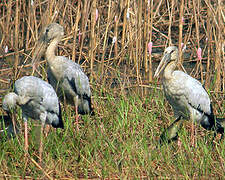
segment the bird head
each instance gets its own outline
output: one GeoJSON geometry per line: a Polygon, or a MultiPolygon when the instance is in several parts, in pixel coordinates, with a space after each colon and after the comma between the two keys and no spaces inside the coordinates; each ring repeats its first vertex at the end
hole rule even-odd
{"type": "Polygon", "coordinates": [[[61,40],[64,35],[64,30],[62,26],[57,23],[52,23],[45,27],[40,38],[37,43],[33,57],[32,66],[33,64],[33,70],[37,69],[36,68],[36,62],[38,62],[44,54],[49,44],[52,40],[57,39],[59,41],[61,40]]]}
{"type": "Polygon", "coordinates": [[[13,92],[9,93],[5,96],[3,100],[2,105],[3,110],[7,111],[5,112],[9,112],[13,110],[14,110],[18,100],[18,96],[14,93],[13,92]]]}
{"type": "Polygon", "coordinates": [[[41,40],[47,43],[52,42],[50,41],[56,38],[57,38],[61,39],[64,35],[64,30],[62,26],[57,23],[52,23],[50,24],[44,28],[43,34],[42,35],[41,40]]]}
{"type": "Polygon", "coordinates": [[[158,66],[154,75],[155,78],[159,76],[159,75],[165,68],[167,64],[173,61],[177,61],[178,59],[179,54],[178,54],[179,52],[177,47],[175,46],[170,46],[165,49],[163,57],[158,66]]]}

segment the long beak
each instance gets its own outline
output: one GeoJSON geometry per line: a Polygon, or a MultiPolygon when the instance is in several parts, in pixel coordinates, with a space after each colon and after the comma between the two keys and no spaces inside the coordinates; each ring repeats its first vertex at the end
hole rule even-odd
{"type": "Polygon", "coordinates": [[[43,56],[48,45],[43,39],[42,37],[38,42],[35,49],[34,54],[32,60],[33,58],[32,63],[33,69],[32,76],[34,72],[36,70],[37,66],[38,63],[36,62],[39,62],[42,56],[43,56]]]}
{"type": "Polygon", "coordinates": [[[157,78],[161,72],[163,70],[164,70],[165,67],[168,63],[171,57],[172,56],[168,53],[164,54],[164,55],[161,61],[160,60],[160,64],[158,66],[154,75],[154,78],[157,78]]]}

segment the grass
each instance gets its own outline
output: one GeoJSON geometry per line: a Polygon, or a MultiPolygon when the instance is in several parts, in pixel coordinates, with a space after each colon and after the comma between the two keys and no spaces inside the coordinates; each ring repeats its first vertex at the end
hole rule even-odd
{"type": "MultiPolygon", "coordinates": [[[[91,85],[93,90],[93,102],[96,114],[94,117],[84,116],[80,119],[80,130],[76,131],[75,120],[75,114],[71,106],[64,106],[63,117],[65,124],[65,130],[51,130],[44,143],[43,165],[38,163],[39,127],[35,121],[29,121],[29,157],[24,157],[24,142],[23,133],[11,140],[0,139],[0,178],[11,179],[47,179],[56,178],[60,179],[79,178],[131,179],[150,178],[199,179],[224,178],[224,141],[219,144],[216,139],[214,148],[210,144],[213,134],[197,126],[197,147],[192,147],[190,143],[190,122],[184,122],[184,128],[179,132],[181,147],[176,142],[157,148],[159,136],[174,120],[172,111],[161,92],[156,85],[152,76],[165,48],[172,44],[180,47],[182,41],[187,47],[182,59],[184,67],[188,74],[201,81],[210,95],[214,108],[214,113],[219,117],[224,118],[225,110],[224,92],[225,88],[225,72],[223,67],[224,61],[223,41],[224,21],[224,10],[222,1],[205,0],[201,1],[164,1],[160,0],[150,1],[76,1],[72,0],[62,1],[27,1],[2,0],[0,6],[0,105],[4,94],[8,92],[13,81],[25,75],[31,75],[31,62],[34,50],[42,29],[49,23],[56,22],[62,25],[65,31],[65,37],[59,46],[57,54],[68,57],[81,65],[90,76],[91,85]],[[196,52],[199,47],[203,48],[202,60],[198,60],[196,52]],[[154,45],[150,55],[147,46],[151,41],[154,45]],[[96,9],[98,13],[98,19],[96,19],[96,9]]],[[[46,79],[45,61],[41,61],[43,67],[37,76],[46,79]]],[[[19,110],[16,117],[22,126],[21,113],[19,110]]]]}
{"type": "MultiPolygon", "coordinates": [[[[178,146],[176,142],[157,148],[159,135],[168,124],[173,121],[172,113],[165,100],[161,92],[155,89],[142,99],[137,93],[129,93],[125,96],[120,96],[114,97],[109,93],[103,97],[99,97],[98,93],[94,93],[94,99],[96,115],[91,117],[87,115],[80,118],[80,127],[79,131],[76,130],[75,121],[75,114],[71,107],[67,107],[63,114],[65,126],[64,130],[51,130],[48,136],[44,140],[43,162],[40,167],[38,164],[39,128],[34,121],[29,121],[29,126],[31,129],[29,133],[29,157],[24,157],[23,145],[24,141],[23,135],[19,133],[18,138],[0,142],[0,167],[1,177],[10,178],[39,178],[43,179],[50,178],[84,178],[137,179],[150,177],[161,178],[209,178],[224,177],[225,142],[218,144],[216,142],[213,148],[210,143],[214,133],[206,131],[199,127],[197,135],[197,147],[192,147],[190,143],[190,123],[186,122],[180,133],[181,146],[178,146]]],[[[20,113],[17,120],[21,122],[20,113]]]]}

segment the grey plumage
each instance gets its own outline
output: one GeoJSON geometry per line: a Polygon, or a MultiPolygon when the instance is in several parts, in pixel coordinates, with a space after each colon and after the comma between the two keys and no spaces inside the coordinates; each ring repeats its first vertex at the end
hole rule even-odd
{"type": "Polygon", "coordinates": [[[61,40],[64,34],[64,31],[62,26],[56,23],[52,23],[45,28],[39,42],[38,49],[36,53],[36,58],[34,58],[34,62],[40,57],[40,53],[38,56],[38,52],[42,52],[44,51],[39,49],[46,49],[46,57],[48,64],[48,77],[49,83],[53,86],[57,93],[58,97],[62,100],[64,100],[64,94],[65,96],[66,102],[72,105],[78,106],[78,112],[81,114],[87,114],[92,112],[91,101],[91,92],[88,78],[83,71],[79,64],[78,64],[63,56],[55,56],[55,50],[58,44],[61,40]]]}
{"type": "Polygon", "coordinates": [[[60,106],[58,102],[58,98],[54,90],[51,85],[44,81],[36,77],[30,76],[25,76],[15,82],[14,88],[14,92],[12,92],[8,94],[4,97],[3,104],[2,106],[4,110],[8,112],[12,109],[14,109],[16,105],[19,105],[22,109],[22,113],[24,121],[28,121],[27,120],[28,117],[34,119],[39,119],[43,125],[45,124],[49,124],[56,128],[61,127],[59,128],[63,128],[63,124],[61,114],[60,106]]]}
{"type": "Polygon", "coordinates": [[[14,87],[14,92],[7,94],[4,98],[2,108],[10,114],[15,109],[16,105],[20,106],[22,110],[22,116],[24,121],[25,131],[24,130],[25,138],[25,151],[28,152],[28,144],[27,121],[29,117],[35,120],[40,120],[42,125],[41,128],[41,135],[40,146],[39,150],[40,162],[42,159],[42,150],[43,152],[42,143],[42,136],[45,124],[49,124],[56,128],[64,128],[62,118],[60,105],[58,101],[58,98],[52,86],[46,82],[36,77],[30,76],[25,76],[15,82],[14,87]]]}
{"type": "Polygon", "coordinates": [[[52,68],[48,68],[47,75],[48,73],[48,79],[49,83],[53,86],[56,91],[59,98],[63,101],[64,96],[65,94],[66,102],[72,105],[76,105],[74,99],[77,95],[78,99],[78,110],[79,114],[86,114],[91,113],[92,109],[91,104],[91,92],[89,84],[89,80],[88,78],[83,72],[82,68],[76,63],[62,56],[60,56],[56,57],[62,59],[62,64],[63,78],[57,78],[54,74],[54,72],[50,69],[52,68]]]}
{"type": "MultiPolygon", "coordinates": [[[[173,124],[173,128],[172,126],[168,127],[173,130],[172,135],[167,135],[170,139],[174,138],[173,136],[177,135],[178,128],[174,128],[181,118],[187,119],[202,125],[206,129],[211,130],[218,130],[216,121],[214,116],[212,107],[209,96],[206,91],[201,84],[201,83],[187,74],[181,71],[175,71],[176,66],[178,62],[178,48],[174,46],[169,46],[171,47],[166,48],[164,55],[155,73],[155,77],[159,76],[160,72],[163,72],[162,77],[162,81],[164,93],[168,101],[172,107],[174,111],[174,115],[176,119],[173,124]]],[[[165,139],[166,134],[167,130],[162,134],[161,139],[165,139]]]]}

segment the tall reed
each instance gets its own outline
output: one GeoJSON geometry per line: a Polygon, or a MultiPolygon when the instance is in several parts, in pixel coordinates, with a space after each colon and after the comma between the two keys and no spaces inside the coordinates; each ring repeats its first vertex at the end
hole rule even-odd
{"type": "MultiPolygon", "coordinates": [[[[125,86],[142,86],[153,82],[152,75],[159,60],[166,46],[173,44],[179,47],[181,64],[185,64],[184,70],[191,75],[200,79],[205,84],[206,88],[214,87],[216,92],[224,92],[225,88],[224,77],[225,72],[224,67],[224,14],[222,0],[215,1],[209,0],[199,1],[170,1],[154,0],[136,1],[132,0],[118,1],[73,1],[69,0],[63,1],[28,1],[22,0],[14,1],[10,0],[1,6],[1,16],[0,20],[1,28],[1,52],[4,52],[4,47],[8,46],[10,52],[5,54],[1,53],[0,57],[6,59],[13,59],[13,66],[6,64],[7,68],[3,71],[10,71],[14,73],[14,77],[1,77],[4,79],[16,79],[20,77],[24,74],[29,74],[29,69],[33,51],[42,29],[48,24],[52,22],[57,22],[63,25],[65,29],[65,37],[63,42],[58,46],[62,49],[58,53],[66,56],[77,62],[83,66],[85,71],[90,71],[90,80],[100,86],[104,84],[110,87],[118,76],[118,72],[123,75],[124,67],[127,69],[126,74],[120,77],[125,86]],[[200,46],[202,49],[202,59],[198,61],[196,51],[200,46]],[[150,55],[148,49],[149,42],[154,45],[150,55]],[[186,50],[182,52],[181,43],[187,46],[186,50]],[[215,76],[215,83],[213,80],[215,76]]],[[[115,86],[121,86],[118,82],[115,86]]]]}

